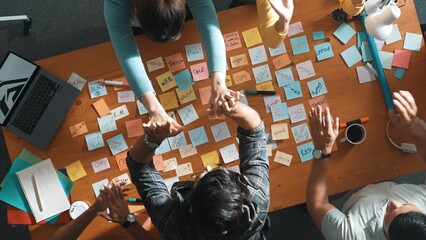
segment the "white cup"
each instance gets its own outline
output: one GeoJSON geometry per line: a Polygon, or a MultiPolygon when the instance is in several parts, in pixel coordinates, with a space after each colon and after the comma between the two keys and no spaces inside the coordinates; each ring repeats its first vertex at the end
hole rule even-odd
{"type": "Polygon", "coordinates": [[[352,144],[360,144],[365,140],[366,136],[366,129],[361,124],[355,123],[348,126],[345,131],[345,135],[341,140],[340,138],[340,143],[346,142],[346,141],[352,144]]]}
{"type": "Polygon", "coordinates": [[[75,219],[83,213],[89,208],[89,205],[86,203],[82,201],[75,201],[71,206],[69,210],[70,216],[73,220],[75,219]]]}

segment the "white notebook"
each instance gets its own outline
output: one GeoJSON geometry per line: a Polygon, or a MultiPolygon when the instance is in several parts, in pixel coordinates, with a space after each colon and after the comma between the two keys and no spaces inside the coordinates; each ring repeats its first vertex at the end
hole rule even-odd
{"type": "Polygon", "coordinates": [[[68,210],[70,206],[68,199],[63,189],[53,165],[50,158],[18,172],[16,174],[24,193],[36,221],[39,222],[64,211],[68,210]]]}

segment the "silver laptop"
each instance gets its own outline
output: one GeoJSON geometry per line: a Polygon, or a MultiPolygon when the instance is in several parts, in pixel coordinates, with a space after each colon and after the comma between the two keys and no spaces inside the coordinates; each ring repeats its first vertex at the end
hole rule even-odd
{"type": "Polygon", "coordinates": [[[66,115],[80,91],[37,65],[10,51],[0,65],[0,124],[12,132],[25,139],[40,149],[45,150],[48,146],[60,126],[66,115]]]}

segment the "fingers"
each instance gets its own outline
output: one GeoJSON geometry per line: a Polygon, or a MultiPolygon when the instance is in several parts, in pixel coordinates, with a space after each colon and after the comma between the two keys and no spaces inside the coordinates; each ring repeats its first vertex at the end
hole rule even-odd
{"type": "Polygon", "coordinates": [[[396,92],[393,94],[395,98],[394,100],[393,100],[395,104],[395,101],[399,102],[398,107],[402,107],[406,109],[402,110],[404,109],[398,109],[397,108],[398,112],[403,111],[405,111],[407,116],[416,116],[417,112],[417,107],[414,99],[410,92],[400,90],[402,91],[396,92]]]}

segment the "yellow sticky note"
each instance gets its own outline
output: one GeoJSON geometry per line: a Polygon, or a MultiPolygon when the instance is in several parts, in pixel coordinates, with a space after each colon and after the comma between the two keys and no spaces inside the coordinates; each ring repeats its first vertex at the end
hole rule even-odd
{"type": "Polygon", "coordinates": [[[108,106],[106,104],[103,98],[99,99],[101,100],[96,101],[93,105],[99,116],[102,117],[107,115],[110,114],[110,110],[108,106]]]}
{"type": "Polygon", "coordinates": [[[85,121],[81,122],[69,127],[71,134],[72,137],[75,137],[88,132],[88,131],[85,121]]]}
{"type": "Polygon", "coordinates": [[[214,151],[201,155],[201,157],[204,167],[211,166],[209,167],[215,168],[219,166],[220,162],[219,156],[217,152],[218,151],[214,151]]]}
{"type": "Polygon", "coordinates": [[[179,90],[177,87],[176,91],[179,101],[182,104],[184,104],[191,101],[196,100],[196,96],[194,90],[192,86],[189,87],[182,90],[179,90]]]}
{"type": "Polygon", "coordinates": [[[262,41],[260,33],[257,27],[253,27],[255,28],[252,28],[242,32],[243,38],[245,42],[247,48],[262,43],[262,41]]]}
{"type": "Polygon", "coordinates": [[[240,84],[244,82],[250,81],[251,80],[251,76],[249,72],[245,71],[242,71],[232,74],[235,84],[236,85],[240,84]]]}
{"type": "Polygon", "coordinates": [[[271,129],[272,139],[274,140],[278,140],[289,139],[288,124],[286,123],[282,123],[278,124],[275,124],[271,125],[271,129]]]}
{"type": "Polygon", "coordinates": [[[176,93],[174,91],[170,91],[172,92],[169,92],[159,95],[159,99],[161,104],[164,108],[165,110],[169,110],[175,108],[176,108],[180,105],[178,105],[178,101],[176,97],[176,93]]]}
{"type": "Polygon", "coordinates": [[[160,87],[162,91],[163,92],[164,92],[176,86],[177,86],[176,82],[171,71],[168,71],[156,77],[157,80],[160,87]]]}
{"type": "Polygon", "coordinates": [[[274,87],[273,86],[272,81],[269,81],[259,84],[256,85],[256,90],[261,91],[274,91],[274,87]]]}
{"type": "Polygon", "coordinates": [[[226,75],[225,82],[226,82],[226,86],[228,87],[232,86],[231,76],[230,75],[226,75]]]}
{"type": "Polygon", "coordinates": [[[281,55],[273,59],[273,63],[276,69],[279,69],[284,67],[292,63],[291,62],[291,61],[288,55],[286,54],[282,54],[284,55],[281,55]]]}
{"type": "Polygon", "coordinates": [[[65,167],[68,175],[69,177],[73,182],[87,175],[84,169],[80,160],[77,161],[65,167]]]}
{"type": "Polygon", "coordinates": [[[282,164],[286,166],[290,166],[292,158],[292,155],[290,155],[286,153],[279,151],[277,151],[275,156],[274,161],[275,162],[282,164]]]}

